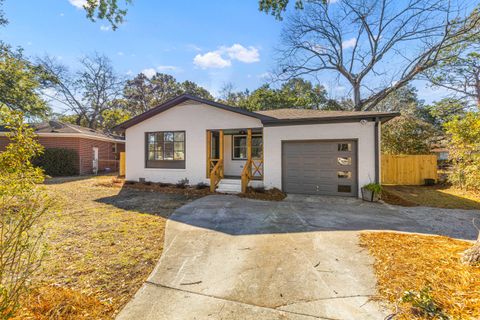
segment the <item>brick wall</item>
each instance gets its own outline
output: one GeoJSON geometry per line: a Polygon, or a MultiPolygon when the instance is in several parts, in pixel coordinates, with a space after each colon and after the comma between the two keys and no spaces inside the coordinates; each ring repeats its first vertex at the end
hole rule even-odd
{"type": "MultiPolygon", "coordinates": [[[[125,151],[125,145],[121,143],[117,143],[117,153],[114,152],[114,145],[115,143],[90,139],[80,138],[50,137],[39,137],[38,139],[40,144],[41,144],[46,148],[62,148],[75,150],[79,156],[79,160],[75,167],[80,170],[80,174],[89,174],[93,173],[93,147],[97,147],[99,150],[99,171],[103,171],[107,168],[109,168],[113,171],[118,171],[119,162],[118,161],[119,157],[118,152],[125,151]]],[[[0,151],[3,151],[8,143],[8,139],[5,137],[0,137],[0,151]]]]}
{"type": "Polygon", "coordinates": [[[119,162],[118,161],[119,158],[118,153],[114,153],[114,143],[110,142],[89,139],[85,139],[81,138],[80,143],[79,149],[81,168],[81,174],[87,174],[93,172],[93,148],[96,147],[98,148],[99,162],[99,171],[103,171],[107,168],[109,168],[113,171],[118,171],[119,162]]]}

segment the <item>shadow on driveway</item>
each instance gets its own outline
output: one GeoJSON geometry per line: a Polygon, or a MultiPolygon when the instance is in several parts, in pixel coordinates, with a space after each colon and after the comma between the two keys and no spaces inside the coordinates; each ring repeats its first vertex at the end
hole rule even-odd
{"type": "Polygon", "coordinates": [[[157,192],[141,191],[123,188],[118,195],[97,200],[124,209],[163,216],[182,223],[232,235],[267,234],[327,231],[389,230],[441,235],[462,239],[475,240],[478,234],[472,223],[473,218],[480,219],[480,211],[431,208],[421,207],[402,207],[366,202],[353,198],[289,195],[286,200],[280,202],[252,200],[230,195],[212,195],[192,201],[194,197],[177,194],[166,194],[157,192]],[[179,208],[179,203],[187,203],[179,208]]]}

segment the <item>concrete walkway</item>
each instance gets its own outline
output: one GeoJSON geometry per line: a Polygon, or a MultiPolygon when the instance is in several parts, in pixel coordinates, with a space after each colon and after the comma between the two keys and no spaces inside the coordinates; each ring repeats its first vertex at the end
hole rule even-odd
{"type": "Polygon", "coordinates": [[[371,265],[373,261],[366,251],[358,246],[358,232],[362,230],[394,230],[446,235],[468,239],[476,237],[476,230],[467,223],[474,216],[480,217],[479,211],[431,211],[427,208],[403,208],[366,203],[356,199],[292,196],[281,202],[267,202],[244,199],[233,196],[208,196],[177,209],[167,223],[164,252],[158,264],[145,284],[119,315],[118,319],[340,319],[384,319],[388,312],[370,299],[375,293],[375,279],[371,265]]]}

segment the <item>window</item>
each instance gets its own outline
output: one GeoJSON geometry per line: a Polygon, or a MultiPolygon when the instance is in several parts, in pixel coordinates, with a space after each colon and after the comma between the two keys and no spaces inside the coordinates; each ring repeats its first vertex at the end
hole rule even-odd
{"type": "MultiPolygon", "coordinates": [[[[247,136],[241,135],[236,135],[231,139],[233,139],[232,148],[232,159],[237,160],[247,160],[247,136]]],[[[257,135],[252,136],[252,159],[261,159],[263,155],[263,141],[262,136],[257,135]]]]}
{"type": "Polygon", "coordinates": [[[185,168],[185,131],[166,131],[164,132],[151,132],[146,134],[147,167],[160,168],[185,168]]]}
{"type": "Polygon", "coordinates": [[[352,162],[351,157],[338,157],[337,160],[338,165],[344,166],[351,165],[352,162]]]}
{"type": "Polygon", "coordinates": [[[339,143],[338,146],[338,151],[351,151],[351,143],[339,143]]]}
{"type": "Polygon", "coordinates": [[[338,171],[337,173],[337,177],[343,179],[350,179],[351,177],[351,172],[349,171],[338,171]]]}
{"type": "Polygon", "coordinates": [[[351,191],[351,186],[349,185],[338,185],[337,192],[348,193],[352,192],[351,191]]]}

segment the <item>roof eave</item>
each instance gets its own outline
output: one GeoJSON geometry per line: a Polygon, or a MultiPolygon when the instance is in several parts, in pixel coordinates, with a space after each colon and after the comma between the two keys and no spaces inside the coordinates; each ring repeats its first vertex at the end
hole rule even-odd
{"type": "Polygon", "coordinates": [[[377,119],[383,123],[384,123],[401,114],[399,113],[386,113],[384,114],[360,115],[338,116],[325,117],[309,118],[277,119],[267,120],[262,121],[265,127],[272,126],[299,125],[317,124],[324,123],[336,123],[355,122],[363,120],[372,121],[376,121],[377,119]]]}

